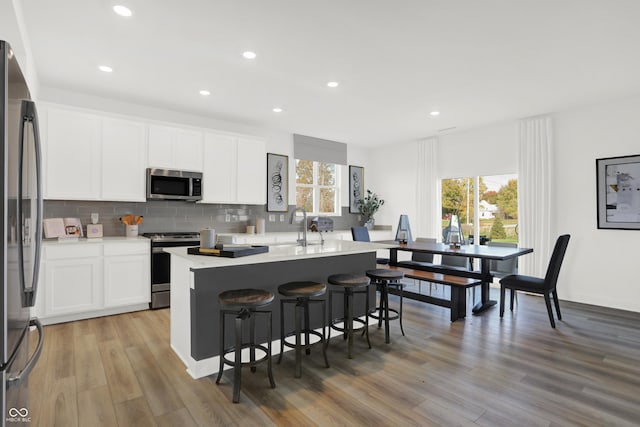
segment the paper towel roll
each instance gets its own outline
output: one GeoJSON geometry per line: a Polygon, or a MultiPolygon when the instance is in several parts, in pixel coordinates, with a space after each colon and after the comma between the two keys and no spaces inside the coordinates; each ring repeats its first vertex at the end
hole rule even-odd
{"type": "Polygon", "coordinates": [[[215,247],[216,243],[216,234],[215,229],[211,229],[207,228],[200,231],[200,248],[208,248],[210,249],[215,247]]]}
{"type": "Polygon", "coordinates": [[[265,232],[265,219],[263,218],[257,218],[256,221],[256,233],[259,234],[264,234],[265,232]]]}

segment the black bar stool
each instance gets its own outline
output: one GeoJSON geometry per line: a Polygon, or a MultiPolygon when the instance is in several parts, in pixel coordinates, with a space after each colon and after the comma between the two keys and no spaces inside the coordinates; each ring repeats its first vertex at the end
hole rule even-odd
{"type": "Polygon", "coordinates": [[[255,365],[266,360],[269,380],[271,388],[276,388],[272,372],[271,353],[272,329],[272,311],[259,311],[255,309],[270,304],[274,299],[274,294],[268,291],[255,289],[242,289],[222,292],[218,297],[220,307],[220,362],[216,385],[220,382],[225,364],[234,367],[233,394],[233,402],[238,403],[240,398],[241,370],[243,366],[250,366],[252,372],[256,371],[255,365]],[[264,315],[267,319],[267,346],[255,344],[255,319],[256,315],[264,315]],[[225,348],[225,321],[226,315],[235,315],[234,345],[229,347],[225,348]],[[249,320],[249,342],[243,342],[242,338],[243,332],[243,324],[244,320],[249,320]],[[250,358],[249,362],[242,362],[241,352],[244,348],[249,348],[250,358]],[[266,352],[264,356],[256,361],[256,349],[266,352]],[[225,358],[228,353],[234,353],[234,360],[225,358]]]}
{"type": "Polygon", "coordinates": [[[390,343],[389,328],[389,321],[399,319],[401,331],[403,336],[405,335],[403,328],[402,321],[403,295],[403,285],[400,281],[404,276],[403,272],[389,269],[375,269],[366,271],[367,277],[371,278],[371,283],[376,285],[377,289],[380,293],[380,299],[377,316],[374,309],[370,316],[378,320],[378,327],[380,328],[384,319],[385,324],[385,343],[390,343]],[[389,308],[389,302],[388,298],[389,292],[389,286],[394,286],[399,289],[400,297],[400,301],[399,310],[389,308]],[[393,313],[391,316],[389,312],[393,313]]]}
{"type": "Polygon", "coordinates": [[[338,274],[329,276],[328,282],[332,285],[343,289],[329,289],[329,335],[326,342],[327,347],[331,336],[331,328],[344,333],[344,339],[348,339],[348,358],[352,359],[352,351],[354,330],[353,323],[357,322],[363,325],[359,330],[364,328],[368,345],[371,348],[368,331],[369,301],[369,278],[365,276],[352,274],[338,274]],[[366,294],[365,320],[353,317],[353,299],[356,294],[366,294]],[[344,294],[343,317],[334,319],[332,315],[332,301],[334,292],[344,294]],[[337,324],[343,322],[343,327],[338,327],[337,324]]]}
{"type": "Polygon", "coordinates": [[[278,361],[278,365],[281,361],[285,346],[295,349],[295,378],[301,378],[301,368],[302,350],[304,347],[306,355],[310,355],[310,335],[314,335],[320,338],[324,360],[327,368],[330,366],[326,355],[325,336],[326,314],[326,305],[324,299],[313,300],[310,298],[320,296],[326,294],[326,285],[322,283],[312,282],[289,282],[279,286],[278,291],[281,295],[294,298],[280,300],[280,307],[281,319],[280,323],[281,337],[281,349],[278,361]],[[310,328],[310,320],[309,305],[313,303],[320,303],[322,312],[322,334],[310,328]],[[295,315],[295,329],[285,335],[284,326],[284,305],[287,303],[295,303],[294,311],[295,315]],[[289,343],[285,339],[295,335],[295,343],[289,343]],[[302,334],[304,334],[304,345],[302,342],[302,334]],[[301,325],[304,317],[304,327],[301,325]]]}

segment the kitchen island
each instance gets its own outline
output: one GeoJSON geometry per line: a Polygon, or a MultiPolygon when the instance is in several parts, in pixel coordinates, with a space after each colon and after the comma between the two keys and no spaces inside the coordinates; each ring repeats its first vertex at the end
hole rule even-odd
{"type": "MultiPolygon", "coordinates": [[[[273,312],[272,332],[274,341],[273,352],[279,352],[280,324],[280,304],[277,289],[280,284],[292,281],[316,281],[325,283],[328,276],[339,273],[352,273],[361,274],[376,267],[376,250],[387,249],[391,245],[340,240],[336,241],[326,241],[324,245],[315,244],[304,247],[293,244],[271,245],[268,253],[236,258],[227,258],[199,255],[189,255],[186,248],[165,248],[171,255],[171,346],[185,364],[190,375],[195,378],[200,378],[217,372],[219,367],[219,315],[218,294],[227,290],[249,288],[265,289],[275,294],[276,298],[268,308],[273,312]]],[[[312,328],[321,328],[321,315],[314,310],[311,319],[312,328]]],[[[355,301],[354,313],[364,316],[364,301],[355,301]]],[[[342,313],[342,298],[336,298],[334,313],[342,313]]],[[[257,327],[258,341],[266,335],[266,329],[257,327]]],[[[375,301],[375,288],[371,287],[371,301],[375,301]]],[[[232,322],[228,322],[228,337],[232,332],[232,322]]]]}

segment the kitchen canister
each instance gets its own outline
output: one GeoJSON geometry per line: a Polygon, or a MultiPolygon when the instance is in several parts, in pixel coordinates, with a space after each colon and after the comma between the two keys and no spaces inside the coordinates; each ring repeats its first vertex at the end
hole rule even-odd
{"type": "Polygon", "coordinates": [[[137,237],[138,235],[138,225],[125,225],[125,236],[128,237],[137,237]]]}
{"type": "Polygon", "coordinates": [[[215,247],[216,243],[216,234],[215,229],[206,228],[200,231],[200,248],[206,248],[210,249],[215,247]]]}
{"type": "Polygon", "coordinates": [[[263,218],[257,218],[256,221],[256,228],[255,232],[258,234],[264,234],[265,232],[265,219],[263,218]]]}

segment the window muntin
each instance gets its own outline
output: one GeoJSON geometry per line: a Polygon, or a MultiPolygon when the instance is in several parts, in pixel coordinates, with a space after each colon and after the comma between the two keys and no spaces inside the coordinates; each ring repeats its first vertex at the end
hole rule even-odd
{"type": "Polygon", "coordinates": [[[340,215],[339,192],[339,167],[335,164],[306,160],[296,159],[296,207],[303,207],[308,213],[322,215],[340,215]]]}

